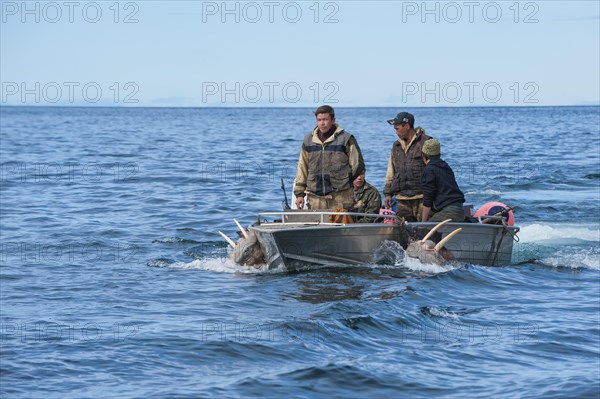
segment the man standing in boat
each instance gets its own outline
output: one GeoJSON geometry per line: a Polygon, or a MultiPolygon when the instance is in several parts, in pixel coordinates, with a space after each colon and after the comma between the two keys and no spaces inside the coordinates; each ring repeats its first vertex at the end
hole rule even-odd
{"type": "Polygon", "coordinates": [[[392,197],[397,198],[397,215],[403,217],[408,221],[421,221],[423,192],[421,186],[421,176],[425,165],[421,155],[423,143],[430,138],[421,127],[414,128],[415,117],[407,112],[401,112],[393,119],[386,121],[394,126],[398,139],[392,147],[386,175],[384,190],[384,205],[388,208],[392,208],[392,197]]]}
{"type": "Polygon", "coordinates": [[[315,112],[317,125],[312,132],[305,136],[301,149],[298,165],[294,190],[296,198],[296,208],[303,209],[305,202],[305,195],[309,196],[309,209],[333,210],[337,208],[351,209],[354,204],[353,190],[353,181],[364,172],[365,166],[361,151],[356,140],[353,135],[346,131],[335,122],[335,112],[331,106],[324,105],[317,108],[315,112]]]}
{"type": "Polygon", "coordinates": [[[423,201],[422,222],[440,222],[449,219],[454,222],[464,222],[465,216],[463,208],[463,204],[465,201],[464,195],[458,186],[452,169],[445,161],[441,159],[440,142],[436,139],[430,139],[425,142],[422,148],[422,156],[426,165],[423,172],[421,180],[421,184],[423,191],[423,201]]]}

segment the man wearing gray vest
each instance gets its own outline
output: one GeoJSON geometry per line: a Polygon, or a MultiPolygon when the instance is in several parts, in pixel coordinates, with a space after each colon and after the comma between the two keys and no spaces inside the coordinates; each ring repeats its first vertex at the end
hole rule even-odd
{"type": "Polygon", "coordinates": [[[353,135],[346,131],[335,122],[335,113],[332,107],[324,105],[317,108],[315,112],[317,125],[312,132],[305,136],[301,149],[298,165],[294,190],[296,198],[296,207],[301,210],[304,206],[306,194],[309,199],[309,209],[333,210],[339,208],[350,209],[354,205],[353,190],[353,182],[365,169],[364,161],[358,144],[353,135]]]}
{"type": "Polygon", "coordinates": [[[423,193],[421,186],[421,177],[425,164],[422,158],[421,153],[424,142],[430,138],[421,127],[414,128],[415,117],[407,112],[401,112],[393,119],[386,121],[395,128],[398,139],[392,147],[385,180],[384,193],[385,197],[384,204],[387,208],[392,208],[392,197],[397,198],[397,215],[404,217],[407,221],[414,222],[421,221],[423,193]]]}

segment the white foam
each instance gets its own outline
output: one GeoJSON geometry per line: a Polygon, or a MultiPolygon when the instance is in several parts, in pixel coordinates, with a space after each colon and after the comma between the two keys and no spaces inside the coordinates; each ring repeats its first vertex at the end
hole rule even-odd
{"type": "Polygon", "coordinates": [[[425,272],[429,274],[437,274],[446,272],[454,268],[449,264],[442,266],[434,264],[424,264],[419,259],[409,257],[406,252],[398,242],[392,241],[384,241],[375,253],[374,258],[376,259],[375,263],[369,266],[376,268],[407,268],[413,271],[425,272]],[[384,262],[394,262],[392,263],[381,263],[384,262]]]}
{"type": "Polygon", "coordinates": [[[500,195],[501,193],[501,192],[496,190],[490,189],[484,189],[486,190],[478,191],[471,191],[464,194],[468,195],[500,195]]]}
{"type": "Polygon", "coordinates": [[[600,250],[597,248],[584,248],[572,250],[572,249],[557,252],[551,256],[546,258],[540,259],[541,262],[548,265],[558,267],[567,267],[576,269],[585,268],[597,270],[600,270],[600,250]]]}
{"type": "Polygon", "coordinates": [[[413,271],[425,272],[430,274],[434,274],[445,273],[456,268],[451,264],[440,265],[434,264],[428,264],[422,263],[419,259],[406,256],[405,257],[401,265],[413,271]]]}
{"type": "Polygon", "coordinates": [[[431,315],[437,317],[446,318],[454,320],[459,320],[459,316],[457,314],[442,308],[434,307],[429,307],[428,310],[431,315]]]}
{"type": "Polygon", "coordinates": [[[162,243],[179,243],[194,242],[196,241],[190,240],[189,240],[177,237],[167,237],[159,239],[158,239],[153,242],[162,243]]]}
{"type": "Polygon", "coordinates": [[[536,224],[525,226],[521,226],[521,230],[518,235],[520,239],[520,243],[532,243],[546,241],[555,241],[563,244],[568,243],[589,241],[594,242],[600,242],[600,229],[596,226],[589,226],[562,224],[557,224],[553,225],[547,224],[536,224]]]}
{"type": "Polygon", "coordinates": [[[185,269],[190,269],[201,270],[225,273],[247,274],[270,273],[280,273],[284,270],[275,269],[267,270],[267,265],[263,265],[259,268],[238,265],[228,259],[216,258],[209,259],[197,260],[188,263],[180,262],[176,262],[169,265],[170,268],[185,269]]]}
{"type": "MultiPolygon", "coordinates": [[[[238,265],[227,258],[207,258],[209,259],[196,260],[189,262],[180,262],[166,263],[161,266],[168,267],[177,269],[200,270],[223,273],[240,274],[275,274],[288,272],[285,268],[268,269],[266,264],[258,268],[238,265]]],[[[420,263],[419,259],[408,257],[405,252],[399,244],[395,242],[390,242],[394,245],[389,245],[388,249],[394,253],[395,264],[373,264],[364,266],[376,268],[408,268],[409,270],[434,274],[444,273],[456,268],[450,264],[442,265],[420,263]]],[[[307,265],[307,268],[301,270],[317,270],[326,266],[307,265]]]]}

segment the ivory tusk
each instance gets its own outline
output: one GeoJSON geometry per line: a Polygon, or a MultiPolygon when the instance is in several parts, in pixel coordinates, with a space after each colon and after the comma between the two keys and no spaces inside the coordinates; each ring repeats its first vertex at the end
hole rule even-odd
{"type": "Polygon", "coordinates": [[[231,245],[231,247],[235,249],[236,245],[235,242],[226,235],[220,231],[217,232],[231,245]]]}
{"type": "Polygon", "coordinates": [[[423,243],[427,241],[438,229],[452,220],[453,219],[448,219],[444,221],[439,223],[430,230],[425,237],[421,240],[423,243]]]}
{"type": "Polygon", "coordinates": [[[235,223],[240,230],[244,238],[248,239],[248,235],[246,231],[239,222],[235,219],[233,219],[235,223]]]}
{"type": "Polygon", "coordinates": [[[462,231],[462,228],[458,228],[450,233],[439,242],[435,247],[435,251],[438,252],[456,235],[462,231]]]}

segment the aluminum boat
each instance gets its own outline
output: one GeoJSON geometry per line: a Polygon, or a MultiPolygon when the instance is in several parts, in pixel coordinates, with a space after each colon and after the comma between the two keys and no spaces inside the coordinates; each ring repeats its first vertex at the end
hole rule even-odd
{"type": "MultiPolygon", "coordinates": [[[[392,241],[405,249],[410,240],[421,238],[438,223],[406,223],[394,217],[369,214],[293,210],[281,212],[260,212],[256,223],[249,227],[256,235],[265,253],[265,259],[269,269],[280,268],[294,270],[307,265],[320,265],[347,266],[373,263],[380,252],[392,241]],[[372,223],[340,223],[333,221],[335,217],[342,214],[357,218],[379,218],[372,223]]],[[[457,262],[491,266],[507,265],[511,262],[513,243],[520,228],[504,224],[493,224],[489,221],[501,222],[502,218],[490,216],[476,218],[473,223],[449,223],[438,229],[436,242],[458,228],[463,228],[446,246],[452,253],[457,262]]]]}

